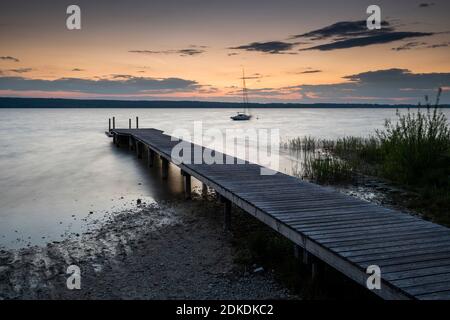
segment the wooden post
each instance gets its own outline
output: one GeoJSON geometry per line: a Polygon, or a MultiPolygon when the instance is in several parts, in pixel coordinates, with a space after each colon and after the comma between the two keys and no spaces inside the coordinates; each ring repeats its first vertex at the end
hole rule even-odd
{"type": "Polygon", "coordinates": [[[168,177],[169,165],[168,160],[162,157],[161,156],[162,166],[162,179],[166,180],[168,177]]]}
{"type": "Polygon", "coordinates": [[[112,126],[114,130],[115,128],[115,117],[111,118],[113,119],[112,126]]]}
{"type": "Polygon", "coordinates": [[[115,132],[114,134],[115,142],[117,147],[118,147],[119,149],[120,145],[121,136],[116,134],[115,132]]]}
{"type": "Polygon", "coordinates": [[[229,231],[231,226],[231,201],[222,196],[221,197],[221,202],[225,203],[224,204],[224,231],[229,231]]]}
{"type": "Polygon", "coordinates": [[[217,202],[222,202],[222,196],[220,195],[221,194],[216,191],[218,190],[215,190],[215,197],[217,202]]]}
{"type": "Polygon", "coordinates": [[[303,264],[307,265],[308,263],[309,265],[311,258],[310,260],[310,255],[306,249],[303,249],[303,256],[302,260],[303,264]]]}
{"type": "Polygon", "coordinates": [[[139,159],[143,158],[142,157],[140,145],[140,143],[137,139],[135,143],[136,145],[136,154],[139,159]]]}
{"type": "Polygon", "coordinates": [[[303,264],[308,265],[310,265],[311,271],[311,278],[314,279],[317,277],[318,273],[318,263],[317,259],[313,256],[305,249],[303,249],[303,264]]]}
{"type": "Polygon", "coordinates": [[[133,141],[132,136],[129,136],[129,150],[133,150],[133,141]]]}
{"type": "Polygon", "coordinates": [[[191,199],[191,176],[185,172],[183,170],[182,174],[184,178],[184,185],[185,199],[187,200],[191,199]]]}
{"type": "Polygon", "coordinates": [[[140,128],[139,127],[139,119],[136,115],[136,129],[140,128]]]}
{"type": "Polygon", "coordinates": [[[311,277],[313,280],[317,278],[318,274],[318,264],[316,262],[312,262],[311,265],[311,277]]]}
{"type": "Polygon", "coordinates": [[[297,259],[299,259],[301,254],[301,247],[299,245],[295,244],[294,245],[294,257],[297,259]]]}
{"type": "Polygon", "coordinates": [[[149,148],[151,147],[148,147],[148,166],[149,168],[153,167],[154,163],[154,151],[149,148]]]}
{"type": "Polygon", "coordinates": [[[129,129],[131,129],[131,117],[129,120],[129,129]]]}
{"type": "Polygon", "coordinates": [[[204,183],[202,183],[202,197],[206,198],[208,193],[208,186],[204,183]]]}
{"type": "Polygon", "coordinates": [[[108,128],[109,126],[108,132],[111,132],[111,118],[109,118],[108,121],[109,125],[108,123],[108,128]]]}

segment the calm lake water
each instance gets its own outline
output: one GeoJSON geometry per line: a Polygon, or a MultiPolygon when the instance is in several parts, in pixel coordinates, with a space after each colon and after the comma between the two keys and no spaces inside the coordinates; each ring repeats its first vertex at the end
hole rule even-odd
{"type": "MultiPolygon", "coordinates": [[[[70,233],[83,232],[87,220],[92,221],[112,212],[135,205],[138,198],[148,201],[155,199],[169,199],[181,196],[182,186],[179,170],[172,166],[169,181],[161,182],[158,166],[150,170],[144,164],[124,148],[117,149],[104,133],[108,125],[107,119],[116,116],[116,127],[128,127],[128,119],[139,116],[140,128],[152,127],[164,130],[170,134],[176,129],[184,128],[192,132],[194,121],[202,120],[204,129],[259,128],[279,129],[281,139],[286,140],[293,137],[309,135],[314,137],[335,138],[347,135],[366,136],[381,128],[386,118],[395,118],[395,109],[303,109],[253,110],[254,118],[249,122],[234,122],[229,119],[237,110],[217,109],[62,109],[0,109],[0,246],[15,248],[58,240],[70,233]]],[[[279,171],[289,173],[292,159],[287,155],[282,155],[279,171]]],[[[450,109],[444,111],[450,118],[450,109]]]]}

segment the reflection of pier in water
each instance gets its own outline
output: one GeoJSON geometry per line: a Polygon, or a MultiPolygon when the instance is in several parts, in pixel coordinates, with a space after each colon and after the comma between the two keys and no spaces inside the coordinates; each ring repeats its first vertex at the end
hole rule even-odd
{"type": "MultiPolygon", "coordinates": [[[[186,197],[190,198],[191,188],[191,176],[202,182],[204,192],[209,188],[214,189],[224,203],[224,228],[230,228],[232,204],[239,207],[294,242],[305,263],[311,264],[311,268],[315,270],[315,261],[319,260],[329,265],[365,287],[369,276],[366,272],[368,265],[378,265],[381,270],[381,289],[371,290],[384,299],[450,299],[450,229],[407,214],[389,209],[333,191],[279,172],[273,175],[260,175],[261,166],[251,163],[237,164],[236,158],[232,157],[234,164],[177,164],[184,177],[184,190],[186,197]]],[[[113,128],[107,133],[117,146],[126,146],[135,151],[139,158],[146,158],[149,166],[152,166],[157,155],[161,160],[161,175],[164,180],[168,178],[172,148],[180,141],[172,141],[171,137],[156,129],[115,129],[113,123],[113,128]]],[[[215,157],[231,157],[216,151],[210,151],[215,153],[215,157]]],[[[194,144],[185,141],[193,150],[194,144]]]]}

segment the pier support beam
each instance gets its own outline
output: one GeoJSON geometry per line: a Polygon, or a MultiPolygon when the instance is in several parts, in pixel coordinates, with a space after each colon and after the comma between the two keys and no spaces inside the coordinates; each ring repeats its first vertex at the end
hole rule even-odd
{"type": "Polygon", "coordinates": [[[204,183],[202,183],[202,197],[205,198],[207,197],[208,193],[208,186],[204,183]]]}
{"type": "Polygon", "coordinates": [[[186,200],[190,200],[191,198],[191,176],[185,172],[183,170],[182,172],[184,183],[184,188],[185,198],[186,200]]]}
{"type": "Polygon", "coordinates": [[[142,157],[142,149],[140,145],[140,142],[136,140],[135,145],[136,143],[136,154],[139,159],[143,158],[142,157]]]}
{"type": "Polygon", "coordinates": [[[317,278],[319,273],[318,267],[318,263],[316,262],[312,262],[311,265],[311,277],[313,280],[317,278]]]}
{"type": "Polygon", "coordinates": [[[133,140],[132,136],[129,136],[129,150],[133,150],[133,140]]]}
{"type": "Polygon", "coordinates": [[[162,166],[161,164],[162,174],[162,179],[166,180],[168,178],[169,164],[168,160],[162,157],[161,156],[162,166]]]}
{"type": "Polygon", "coordinates": [[[229,231],[231,227],[231,201],[222,196],[221,197],[221,201],[224,205],[224,231],[229,231]]]}
{"type": "Polygon", "coordinates": [[[306,265],[310,264],[311,260],[311,256],[310,255],[306,249],[301,249],[303,250],[302,253],[303,253],[302,256],[302,263],[306,265]]]}
{"type": "Polygon", "coordinates": [[[311,272],[311,279],[315,280],[314,279],[318,277],[319,271],[319,261],[306,250],[299,247],[300,246],[294,245],[299,248],[298,252],[302,252],[302,263],[310,268],[311,272]]]}
{"type": "Polygon", "coordinates": [[[294,243],[293,248],[294,252],[294,256],[296,259],[300,259],[302,252],[302,248],[298,245],[294,243]]]}
{"type": "Polygon", "coordinates": [[[155,155],[153,150],[148,147],[148,166],[149,168],[153,167],[154,163],[154,157],[155,155]]]}
{"type": "Polygon", "coordinates": [[[216,191],[218,190],[214,190],[215,198],[216,202],[222,202],[222,197],[219,192],[216,191]]]}

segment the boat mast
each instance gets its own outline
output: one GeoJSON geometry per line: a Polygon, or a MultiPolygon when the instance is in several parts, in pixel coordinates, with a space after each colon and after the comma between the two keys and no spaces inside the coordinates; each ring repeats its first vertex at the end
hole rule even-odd
{"type": "Polygon", "coordinates": [[[243,67],[242,71],[243,77],[242,75],[243,83],[243,87],[242,91],[243,95],[244,111],[245,115],[247,112],[248,102],[249,102],[248,98],[248,94],[246,86],[245,76],[245,72],[243,67]]]}

